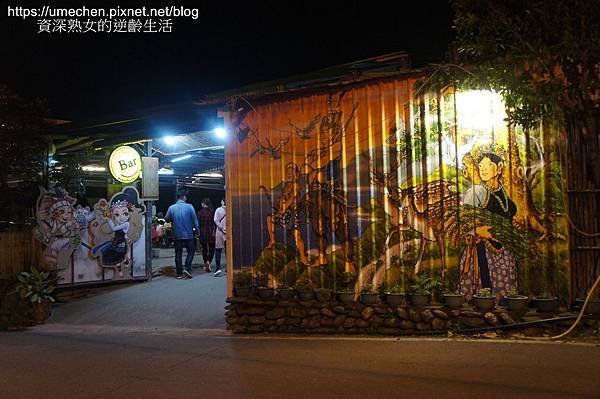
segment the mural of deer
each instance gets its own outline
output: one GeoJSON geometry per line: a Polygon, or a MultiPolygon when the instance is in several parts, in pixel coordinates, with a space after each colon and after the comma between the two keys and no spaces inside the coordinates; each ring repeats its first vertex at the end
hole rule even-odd
{"type": "Polygon", "coordinates": [[[373,182],[379,186],[383,186],[383,192],[388,198],[392,206],[386,209],[390,217],[391,227],[386,237],[385,246],[386,251],[390,248],[389,244],[394,234],[398,234],[400,241],[400,250],[404,251],[402,233],[406,231],[416,231],[419,236],[419,248],[416,262],[414,268],[414,274],[420,270],[426,242],[436,242],[438,246],[442,265],[441,274],[443,280],[446,270],[445,258],[444,229],[443,221],[445,210],[458,205],[459,198],[456,192],[450,190],[455,187],[455,183],[443,180],[434,181],[403,189],[396,187],[391,189],[384,184],[381,178],[373,177],[373,182]]]}

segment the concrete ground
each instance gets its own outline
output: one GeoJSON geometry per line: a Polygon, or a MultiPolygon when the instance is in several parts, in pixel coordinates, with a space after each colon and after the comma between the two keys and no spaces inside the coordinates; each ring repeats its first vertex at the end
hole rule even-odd
{"type": "Polygon", "coordinates": [[[0,334],[0,398],[20,399],[67,398],[262,398],[445,398],[517,399],[522,398],[600,398],[600,347],[584,344],[461,341],[444,339],[375,339],[371,338],[230,336],[226,334],[207,334],[205,330],[125,332],[116,328],[99,332],[53,331],[42,328],[25,332],[0,334]]]}
{"type": "MultiPolygon", "coordinates": [[[[91,326],[154,328],[162,328],[225,329],[224,312],[226,293],[226,278],[224,274],[220,277],[214,277],[212,273],[206,273],[202,267],[193,268],[193,278],[189,280],[178,280],[171,276],[157,276],[149,283],[133,283],[123,288],[112,290],[73,302],[54,304],[51,317],[47,322],[48,325],[91,326]]],[[[162,267],[172,264],[166,257],[162,261],[162,267]]],[[[201,256],[196,255],[195,260],[201,260],[201,256]]]]}

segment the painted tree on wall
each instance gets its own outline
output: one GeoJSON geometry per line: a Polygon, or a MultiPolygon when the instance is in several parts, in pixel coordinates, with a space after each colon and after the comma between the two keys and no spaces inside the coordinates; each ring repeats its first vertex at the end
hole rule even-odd
{"type": "Polygon", "coordinates": [[[566,163],[570,207],[568,213],[571,223],[571,263],[576,264],[580,271],[575,271],[574,294],[581,295],[591,284],[600,271],[597,251],[588,251],[573,256],[577,247],[597,248],[600,235],[600,194],[600,143],[597,136],[600,126],[600,1],[558,0],[549,2],[540,0],[483,2],[475,0],[456,0],[452,2],[455,13],[454,21],[461,64],[459,69],[464,72],[461,79],[463,83],[485,86],[501,93],[506,103],[509,123],[522,126],[527,131],[538,126],[542,120],[556,121],[565,133],[564,142],[568,143],[566,163]]]}

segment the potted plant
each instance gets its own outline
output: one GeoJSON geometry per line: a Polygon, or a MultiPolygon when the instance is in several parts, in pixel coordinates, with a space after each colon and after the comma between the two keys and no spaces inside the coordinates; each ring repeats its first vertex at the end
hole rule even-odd
{"type": "Polygon", "coordinates": [[[495,298],[492,294],[491,288],[481,288],[477,294],[473,296],[473,303],[480,311],[485,312],[489,311],[493,309],[495,304],[495,298]]]}
{"type": "Polygon", "coordinates": [[[314,284],[309,278],[304,278],[297,281],[295,286],[295,290],[300,300],[305,301],[310,300],[314,298],[314,284]]]}
{"type": "Polygon", "coordinates": [[[510,289],[504,297],[507,302],[508,308],[509,310],[517,312],[522,311],[527,307],[529,299],[528,296],[523,295],[519,294],[516,289],[510,289]]]}
{"type": "Polygon", "coordinates": [[[19,283],[17,286],[17,290],[22,298],[29,300],[32,306],[32,317],[35,321],[40,323],[46,320],[50,315],[50,304],[56,301],[53,294],[56,288],[56,278],[52,277],[49,272],[38,271],[35,267],[32,267],[30,272],[22,272],[18,277],[19,283]]]}
{"type": "Polygon", "coordinates": [[[429,276],[424,272],[416,274],[410,287],[409,299],[412,305],[419,307],[428,305],[432,293],[439,289],[441,283],[438,278],[429,276]]]}
{"type": "MultiPolygon", "coordinates": [[[[600,299],[598,298],[590,298],[590,299],[587,304],[584,314],[600,315],[600,299]]],[[[576,305],[581,309],[584,305],[585,299],[577,298],[575,300],[576,305]]]]}
{"type": "Polygon", "coordinates": [[[464,295],[460,293],[456,290],[452,291],[447,289],[442,295],[444,299],[445,306],[451,309],[460,309],[463,305],[465,300],[464,295]]]}
{"type": "Polygon", "coordinates": [[[233,292],[234,296],[245,297],[249,296],[251,289],[252,276],[250,272],[244,271],[235,272],[233,278],[234,291],[233,292]]]}
{"type": "Polygon", "coordinates": [[[318,301],[325,302],[332,300],[333,294],[332,295],[332,290],[327,288],[319,288],[315,289],[315,296],[318,301]]]}
{"type": "Polygon", "coordinates": [[[269,286],[269,277],[267,273],[260,273],[255,276],[255,279],[257,288],[257,292],[259,297],[265,299],[270,298],[274,296],[274,288],[269,286]]]}
{"type": "Polygon", "coordinates": [[[355,277],[355,273],[349,272],[343,272],[343,289],[337,291],[337,296],[340,302],[345,303],[350,303],[354,301],[355,297],[354,283],[355,277]]]}
{"type": "Polygon", "coordinates": [[[383,285],[382,289],[386,303],[390,306],[399,306],[405,303],[405,293],[402,285],[396,282],[390,285],[383,285]]]}
{"type": "Polygon", "coordinates": [[[537,307],[537,311],[543,313],[551,312],[555,310],[558,306],[558,298],[548,292],[542,292],[534,298],[537,307]]]}
{"type": "Polygon", "coordinates": [[[293,298],[295,295],[294,289],[286,285],[282,285],[277,288],[277,296],[281,299],[285,300],[293,298]]]}
{"type": "Polygon", "coordinates": [[[362,288],[360,295],[360,301],[364,304],[374,304],[378,302],[378,294],[375,290],[373,284],[369,283],[365,283],[362,288]]]}

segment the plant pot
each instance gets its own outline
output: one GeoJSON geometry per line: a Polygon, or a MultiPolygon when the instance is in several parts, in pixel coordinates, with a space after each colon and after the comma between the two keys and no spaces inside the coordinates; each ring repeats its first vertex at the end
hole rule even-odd
{"type": "Polygon", "coordinates": [[[526,296],[506,297],[505,295],[505,299],[507,302],[508,310],[517,312],[525,310],[528,306],[529,298],[526,296]]]}
{"type": "Polygon", "coordinates": [[[405,302],[405,294],[403,293],[385,293],[385,299],[386,303],[390,306],[399,306],[404,304],[405,302]]]}
{"type": "Polygon", "coordinates": [[[417,307],[421,307],[429,305],[430,296],[429,294],[425,295],[421,294],[410,294],[409,297],[410,302],[413,306],[417,307]]]}
{"type": "Polygon", "coordinates": [[[296,289],[297,294],[299,299],[303,301],[305,301],[312,300],[314,297],[314,291],[311,289],[296,289]]]}
{"type": "Polygon", "coordinates": [[[270,287],[258,287],[258,296],[263,299],[265,299],[270,298],[274,296],[274,289],[270,287]]]}
{"type": "Polygon", "coordinates": [[[239,297],[247,297],[250,295],[251,291],[251,287],[234,287],[234,296],[239,297]]]}
{"type": "Polygon", "coordinates": [[[482,297],[475,295],[473,297],[473,302],[474,304],[480,311],[485,312],[489,311],[493,309],[495,304],[495,297],[482,297]]]}
{"type": "Polygon", "coordinates": [[[552,298],[534,298],[536,302],[537,310],[538,312],[542,313],[546,313],[554,311],[558,306],[558,300],[557,296],[552,298]]]}
{"type": "MultiPolygon", "coordinates": [[[[600,315],[600,299],[590,299],[585,310],[584,314],[600,315]]],[[[577,305],[579,305],[580,310],[583,305],[585,300],[583,299],[576,299],[575,301],[577,305]]]]}
{"type": "Polygon", "coordinates": [[[315,296],[318,302],[319,301],[324,302],[331,301],[333,296],[332,291],[333,290],[327,289],[318,289],[316,290],[315,291],[315,296]]]}
{"type": "Polygon", "coordinates": [[[361,293],[360,296],[360,301],[364,304],[371,305],[369,304],[374,304],[378,302],[378,294],[376,293],[361,293]]]}
{"type": "Polygon", "coordinates": [[[286,287],[287,288],[280,288],[277,290],[277,294],[280,299],[285,300],[293,298],[295,294],[294,290],[290,288],[286,287]]]}
{"type": "Polygon", "coordinates": [[[461,294],[443,294],[444,299],[445,303],[446,306],[451,309],[460,309],[463,305],[465,300],[463,295],[461,294]]]}
{"type": "Polygon", "coordinates": [[[343,303],[350,303],[354,302],[355,295],[355,291],[338,291],[337,294],[339,301],[343,303]]]}
{"type": "Polygon", "coordinates": [[[32,309],[31,313],[33,320],[39,323],[43,323],[47,319],[49,318],[50,314],[50,302],[44,302],[40,303],[32,303],[32,309]]]}

